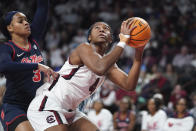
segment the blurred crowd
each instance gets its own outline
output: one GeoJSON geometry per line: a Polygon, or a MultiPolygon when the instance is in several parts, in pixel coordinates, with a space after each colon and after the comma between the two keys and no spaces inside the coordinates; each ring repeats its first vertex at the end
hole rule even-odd
{"type": "MultiPolygon", "coordinates": [[[[90,25],[97,21],[103,21],[107,23],[112,27],[114,38],[112,48],[118,40],[119,29],[122,21],[131,17],[143,17],[150,25],[153,36],[145,48],[139,81],[135,91],[131,92],[126,92],[118,88],[107,80],[101,88],[97,92],[94,99],[83,112],[89,112],[88,116],[92,118],[99,117],[93,120],[101,128],[105,122],[102,119],[109,121],[105,126],[122,131],[129,131],[122,127],[129,127],[129,130],[135,131],[139,130],[146,131],[150,131],[160,126],[161,122],[153,123],[153,119],[162,118],[161,121],[166,123],[171,128],[175,122],[179,125],[174,119],[191,117],[196,118],[196,47],[196,0],[190,0],[108,0],[57,0],[51,0],[50,11],[47,28],[45,33],[44,40],[40,43],[45,62],[56,71],[60,69],[64,62],[69,56],[70,52],[81,43],[87,42],[87,32],[90,25]],[[155,111],[151,111],[151,105],[156,105],[155,111]],[[99,116],[97,115],[104,108],[103,114],[99,116]],[[183,117],[180,117],[179,112],[180,112],[183,117]],[[157,117],[154,113],[158,113],[157,117]],[[171,116],[172,120],[168,120],[171,116]],[[157,98],[159,104],[157,105],[157,98]],[[147,122],[148,120],[152,123],[147,122]]],[[[32,18],[35,11],[36,1],[7,0],[0,3],[0,9],[2,13],[12,10],[18,10],[23,12],[32,18]]],[[[132,65],[132,60],[134,53],[134,49],[127,46],[119,61],[117,62],[118,66],[126,72],[128,72],[132,65]]],[[[5,85],[5,79],[1,77],[0,82],[0,86],[5,85]]],[[[192,122],[191,119],[188,119],[188,125],[190,126],[192,122]]],[[[169,128],[165,126],[165,130],[169,131],[169,128]]],[[[3,39],[3,36],[0,32],[0,38],[3,39]]]]}

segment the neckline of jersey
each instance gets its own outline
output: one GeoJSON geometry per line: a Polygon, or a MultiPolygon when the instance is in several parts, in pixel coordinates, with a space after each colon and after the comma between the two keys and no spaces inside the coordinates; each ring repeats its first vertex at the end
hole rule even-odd
{"type": "Polygon", "coordinates": [[[11,42],[16,46],[22,50],[28,52],[31,50],[31,45],[29,41],[28,40],[29,48],[27,49],[25,49],[21,47],[11,40],[8,41],[11,42]]]}

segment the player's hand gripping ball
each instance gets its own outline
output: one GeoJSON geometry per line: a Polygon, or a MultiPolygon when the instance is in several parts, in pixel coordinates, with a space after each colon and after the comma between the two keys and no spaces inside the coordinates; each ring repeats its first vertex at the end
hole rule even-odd
{"type": "Polygon", "coordinates": [[[133,26],[138,26],[131,32],[130,36],[130,40],[128,44],[130,46],[136,48],[140,47],[145,46],[150,39],[151,37],[151,29],[149,25],[144,19],[137,17],[133,17],[133,24],[131,24],[131,28],[133,26]]]}

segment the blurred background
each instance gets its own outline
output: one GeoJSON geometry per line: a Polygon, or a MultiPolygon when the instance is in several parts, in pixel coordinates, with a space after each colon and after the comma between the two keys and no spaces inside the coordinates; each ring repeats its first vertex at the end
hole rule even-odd
{"type": "MultiPolygon", "coordinates": [[[[89,110],[93,109],[94,101],[100,103],[102,108],[107,109],[116,120],[115,112],[119,112],[121,101],[128,102],[132,105],[129,108],[135,117],[134,124],[133,131],[141,130],[142,121],[140,116],[142,110],[149,110],[147,107],[148,100],[154,96],[161,100],[167,115],[168,113],[176,110],[174,108],[179,98],[184,98],[187,100],[186,105],[186,111],[196,116],[196,0],[110,0],[55,0],[51,0],[48,23],[43,40],[40,44],[43,56],[45,60],[45,64],[58,71],[67,59],[70,52],[80,44],[87,41],[87,33],[88,29],[94,22],[103,21],[107,23],[112,27],[114,38],[114,43],[111,47],[119,40],[118,36],[121,23],[124,20],[131,17],[141,17],[147,21],[150,25],[152,33],[152,37],[145,49],[140,75],[136,90],[131,92],[126,92],[120,89],[114,84],[107,80],[101,88],[96,93],[94,99],[87,103],[86,107],[83,111],[88,114],[89,110]],[[128,96],[125,101],[125,96],[128,96]]],[[[28,18],[33,18],[36,7],[36,1],[34,0],[29,1],[21,0],[7,0],[0,2],[0,9],[2,13],[5,13],[12,10],[17,10],[23,12],[27,15],[28,18]]],[[[119,61],[117,62],[118,66],[126,72],[129,72],[132,65],[132,59],[134,55],[134,49],[127,46],[119,61]]],[[[0,78],[0,86],[5,86],[5,79],[2,75],[0,78]]],[[[0,39],[5,38],[0,32],[0,39]]]]}

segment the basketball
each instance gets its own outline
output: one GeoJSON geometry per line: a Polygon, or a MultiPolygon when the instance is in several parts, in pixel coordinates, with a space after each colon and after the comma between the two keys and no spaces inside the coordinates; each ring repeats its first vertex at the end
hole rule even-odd
{"type": "Polygon", "coordinates": [[[138,17],[134,17],[133,21],[133,25],[132,23],[131,27],[134,26],[138,26],[131,32],[130,37],[131,35],[129,43],[127,44],[130,46],[136,48],[144,46],[150,39],[151,37],[151,29],[148,23],[143,19],[138,17]]]}

